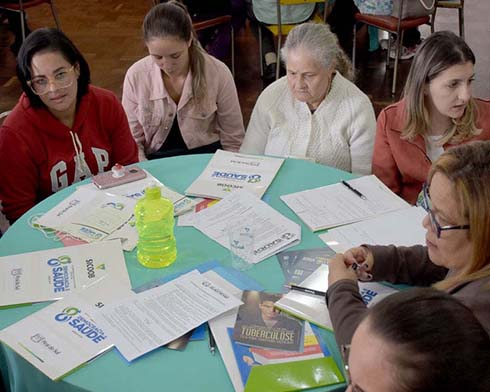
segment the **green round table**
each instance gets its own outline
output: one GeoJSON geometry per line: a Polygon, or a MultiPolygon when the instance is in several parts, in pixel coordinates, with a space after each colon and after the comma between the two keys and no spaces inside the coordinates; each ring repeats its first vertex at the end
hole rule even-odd
{"type": "MultiPolygon", "coordinates": [[[[13,391],[161,391],[204,391],[223,392],[234,391],[220,355],[210,355],[207,341],[193,341],[182,352],[164,349],[157,349],[130,364],[114,349],[72,373],[60,381],[54,382],[3,344],[0,351],[0,366],[5,384],[13,391]]],[[[352,174],[328,167],[301,160],[286,159],[263,199],[278,211],[301,225],[302,241],[292,249],[304,249],[321,247],[325,244],[302,223],[299,219],[280,199],[281,195],[334,183],[351,178],[352,174]]],[[[133,288],[155,279],[185,269],[210,260],[217,260],[225,266],[231,266],[229,251],[210,239],[193,227],[176,227],[175,232],[177,240],[178,254],[176,262],[168,268],[155,270],[145,268],[136,261],[136,252],[125,253],[126,264],[133,288]]],[[[0,256],[15,254],[60,247],[61,243],[45,238],[42,233],[30,227],[28,221],[34,215],[46,212],[74,191],[76,184],[49,197],[34,207],[18,220],[0,240],[0,256]]],[[[210,154],[174,157],[144,162],[139,164],[166,185],[182,193],[198,176],[211,158],[210,154]]],[[[283,283],[283,275],[276,257],[272,256],[245,272],[269,291],[279,291],[283,283]]],[[[49,303],[40,303],[0,310],[0,330],[42,308],[49,303]]],[[[324,338],[338,365],[342,370],[342,362],[332,333],[324,331],[324,338]]],[[[315,391],[336,391],[345,389],[345,385],[320,388],[315,391]]]]}

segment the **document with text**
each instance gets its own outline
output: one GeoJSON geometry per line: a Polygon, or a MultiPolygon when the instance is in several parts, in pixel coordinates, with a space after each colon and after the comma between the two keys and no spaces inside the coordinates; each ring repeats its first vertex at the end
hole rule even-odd
{"type": "Polygon", "coordinates": [[[395,194],[388,188],[374,175],[370,175],[350,180],[345,184],[339,183],[281,196],[281,198],[305,223],[312,231],[316,231],[363,220],[374,217],[393,211],[410,207],[408,203],[395,194]]]}
{"type": "Polygon", "coordinates": [[[105,277],[109,276],[120,281],[126,288],[131,289],[130,281],[120,241],[115,240],[68,247],[0,257],[0,306],[12,305],[61,299],[68,294],[91,286],[105,277]]]}
{"type": "Polygon", "coordinates": [[[198,213],[194,224],[196,228],[224,247],[229,249],[229,242],[228,231],[247,222],[251,225],[254,235],[254,242],[253,259],[247,261],[257,263],[285,249],[298,243],[301,239],[301,226],[285,217],[277,211],[254,195],[246,191],[239,191],[231,194],[216,204],[198,213]]]}
{"type": "Polygon", "coordinates": [[[103,308],[94,316],[114,342],[117,348],[127,360],[131,361],[151,351],[172,341],[205,322],[241,304],[241,301],[221,287],[194,270],[168,283],[127,298],[117,301],[103,308]]]}
{"type": "Polygon", "coordinates": [[[327,245],[340,254],[353,247],[359,246],[363,244],[378,245],[387,245],[406,246],[421,245],[425,244],[425,237],[426,231],[423,226],[422,222],[427,213],[422,207],[418,207],[412,206],[412,207],[388,213],[378,217],[355,223],[331,229],[327,232],[319,236],[327,245]]]}
{"type": "Polygon", "coordinates": [[[0,341],[8,346],[50,378],[56,380],[61,378],[77,368],[110,349],[113,345],[107,334],[93,318],[93,313],[98,309],[103,307],[120,296],[126,296],[132,293],[125,285],[106,277],[93,286],[78,293],[73,293],[35,313],[0,331],[0,341]]]}

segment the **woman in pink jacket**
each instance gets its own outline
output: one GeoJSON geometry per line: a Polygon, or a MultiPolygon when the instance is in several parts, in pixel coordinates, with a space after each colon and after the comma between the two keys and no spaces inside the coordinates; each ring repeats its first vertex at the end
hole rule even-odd
{"type": "Polygon", "coordinates": [[[231,151],[238,151],[244,135],[243,121],[233,77],[225,64],[205,53],[196,39],[191,20],[184,6],[175,0],[153,7],[146,16],[143,23],[144,39],[150,55],[131,65],[125,77],[122,102],[128,118],[132,134],[138,145],[140,160],[151,159],[184,154],[211,153],[220,148],[231,151]]]}
{"type": "Polygon", "coordinates": [[[416,202],[432,163],[449,147],[475,140],[490,140],[490,102],[472,97],[472,87],[475,59],[473,52],[463,40],[451,32],[442,31],[434,34],[425,40],[416,53],[406,82],[403,99],[383,110],[378,117],[372,164],[372,172],[379,178],[393,191],[412,204],[416,202]]]}

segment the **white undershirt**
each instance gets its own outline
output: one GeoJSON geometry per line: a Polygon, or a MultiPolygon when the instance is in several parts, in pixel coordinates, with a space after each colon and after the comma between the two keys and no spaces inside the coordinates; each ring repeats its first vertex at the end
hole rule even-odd
{"type": "Polygon", "coordinates": [[[437,142],[441,139],[441,135],[426,135],[425,138],[427,155],[433,163],[444,151],[444,148],[437,142]]]}

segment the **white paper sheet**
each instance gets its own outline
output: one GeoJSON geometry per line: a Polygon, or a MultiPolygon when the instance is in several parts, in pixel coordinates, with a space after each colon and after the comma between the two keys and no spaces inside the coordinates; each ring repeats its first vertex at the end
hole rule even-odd
{"type": "Polygon", "coordinates": [[[59,248],[8,256],[0,257],[0,306],[45,301],[59,299],[74,291],[79,291],[94,284],[108,275],[118,280],[130,290],[131,286],[124,257],[119,240],[59,248]]]}
{"type": "Polygon", "coordinates": [[[226,197],[229,193],[239,190],[246,190],[260,197],[265,193],[285,159],[280,158],[242,154],[220,150],[217,150],[211,160],[201,174],[189,187],[185,192],[187,195],[219,199],[226,197]]]}
{"type": "Polygon", "coordinates": [[[146,291],[134,296],[116,302],[105,307],[95,316],[98,321],[114,341],[117,348],[129,362],[156,348],[166,344],[205,322],[241,304],[241,301],[197,272],[193,271],[168,283],[146,291]]]}
{"type": "Polygon", "coordinates": [[[365,200],[340,183],[281,196],[282,200],[314,231],[325,229],[358,221],[381,215],[391,211],[408,208],[409,204],[392,192],[378,179],[373,175],[347,181],[350,185],[365,196],[365,200]]]}
{"type": "Polygon", "coordinates": [[[132,293],[125,285],[106,277],[95,285],[78,293],[73,293],[61,300],[56,302],[8,327],[0,332],[0,340],[53,380],[61,378],[69,372],[111,348],[113,344],[105,332],[96,322],[93,317],[93,313],[99,308],[121,296],[126,296],[132,293]]]}
{"type": "Polygon", "coordinates": [[[383,245],[410,246],[420,244],[425,244],[425,237],[426,231],[422,225],[422,221],[427,214],[423,208],[416,206],[385,214],[379,217],[331,229],[325,233],[318,236],[330,247],[339,253],[344,252],[352,247],[356,247],[362,244],[383,245]]]}
{"type": "Polygon", "coordinates": [[[285,217],[254,195],[244,190],[232,193],[213,206],[197,214],[197,219],[194,224],[196,228],[229,250],[228,230],[233,225],[241,225],[244,221],[252,222],[255,239],[254,246],[254,258],[248,262],[257,263],[299,242],[301,238],[301,227],[285,217]]]}

